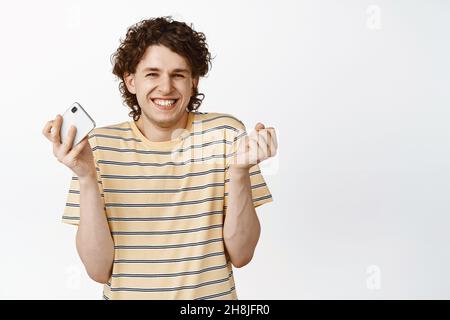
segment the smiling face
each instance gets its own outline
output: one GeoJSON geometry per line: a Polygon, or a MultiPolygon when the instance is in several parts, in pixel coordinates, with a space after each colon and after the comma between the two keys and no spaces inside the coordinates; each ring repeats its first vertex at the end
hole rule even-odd
{"type": "Polygon", "coordinates": [[[194,93],[193,88],[197,87],[198,83],[198,78],[192,78],[191,70],[185,58],[166,47],[161,45],[152,45],[147,48],[141,60],[136,67],[136,73],[125,75],[125,83],[128,89],[131,93],[135,94],[140,107],[145,121],[150,121],[153,125],[163,128],[169,129],[177,126],[183,118],[187,116],[186,107],[187,107],[191,97],[194,93]]]}

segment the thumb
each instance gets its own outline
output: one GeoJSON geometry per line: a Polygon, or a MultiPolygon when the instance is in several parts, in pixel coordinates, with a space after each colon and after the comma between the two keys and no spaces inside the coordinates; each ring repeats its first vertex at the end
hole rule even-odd
{"type": "Polygon", "coordinates": [[[256,132],[257,131],[265,128],[264,124],[263,124],[259,122],[258,122],[255,127],[256,132]]]}

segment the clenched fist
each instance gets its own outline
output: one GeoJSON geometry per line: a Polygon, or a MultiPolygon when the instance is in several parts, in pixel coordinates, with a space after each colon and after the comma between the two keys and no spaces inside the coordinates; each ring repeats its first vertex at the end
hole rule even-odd
{"type": "Polygon", "coordinates": [[[265,128],[264,124],[260,123],[256,123],[255,130],[241,140],[237,148],[236,153],[233,158],[230,166],[237,169],[249,169],[256,164],[276,155],[278,144],[275,129],[272,127],[265,128]]]}

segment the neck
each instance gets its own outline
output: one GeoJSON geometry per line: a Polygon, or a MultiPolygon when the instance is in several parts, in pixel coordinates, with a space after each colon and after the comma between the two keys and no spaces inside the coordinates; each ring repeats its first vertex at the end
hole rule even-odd
{"type": "Polygon", "coordinates": [[[182,117],[173,125],[169,127],[164,127],[158,126],[158,124],[149,120],[142,113],[140,118],[136,121],[136,125],[144,136],[150,141],[156,142],[160,142],[167,141],[175,139],[182,134],[183,130],[178,130],[187,128],[188,112],[184,112],[182,117]]]}

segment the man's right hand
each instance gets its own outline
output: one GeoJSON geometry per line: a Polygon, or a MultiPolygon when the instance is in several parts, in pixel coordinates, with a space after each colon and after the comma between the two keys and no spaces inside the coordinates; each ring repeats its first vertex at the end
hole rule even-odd
{"type": "Polygon", "coordinates": [[[76,134],[76,127],[72,126],[69,130],[67,138],[65,143],[61,143],[61,138],[60,133],[63,117],[58,114],[55,119],[47,122],[42,131],[44,136],[53,143],[53,153],[57,160],[67,166],[79,179],[96,177],[96,170],[92,150],[87,136],[77,145],[72,149],[73,142],[76,134]]]}

